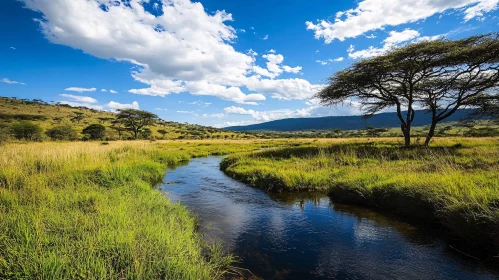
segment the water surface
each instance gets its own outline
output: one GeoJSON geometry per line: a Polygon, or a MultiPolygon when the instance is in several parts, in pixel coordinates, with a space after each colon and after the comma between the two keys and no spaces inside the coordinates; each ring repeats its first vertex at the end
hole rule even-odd
{"type": "Polygon", "coordinates": [[[242,259],[237,266],[247,269],[258,277],[266,279],[499,279],[499,272],[481,262],[452,250],[435,232],[364,208],[334,204],[327,196],[312,193],[271,195],[227,177],[219,168],[221,157],[195,158],[187,164],[168,170],[161,188],[173,201],[180,201],[199,217],[201,226],[200,231],[207,240],[218,240],[230,251],[242,259]]]}

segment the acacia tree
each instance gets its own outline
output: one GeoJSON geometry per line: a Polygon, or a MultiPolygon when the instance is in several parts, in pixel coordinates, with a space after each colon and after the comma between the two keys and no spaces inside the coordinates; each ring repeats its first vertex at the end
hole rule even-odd
{"type": "Polygon", "coordinates": [[[410,146],[411,140],[411,129],[416,113],[413,107],[417,101],[417,89],[419,83],[432,76],[435,66],[435,58],[442,56],[442,51],[428,47],[431,42],[423,42],[390,51],[384,55],[357,62],[348,68],[338,72],[329,79],[329,84],[314,96],[319,99],[322,105],[338,105],[350,100],[355,100],[359,101],[364,112],[364,118],[368,118],[388,108],[395,108],[397,116],[401,124],[401,130],[404,136],[405,146],[410,146]]]}
{"type": "Polygon", "coordinates": [[[133,109],[122,109],[118,111],[117,119],[121,121],[127,129],[133,133],[134,139],[137,139],[144,128],[148,126],[153,125],[158,118],[158,116],[150,112],[133,109]]]}
{"type": "Polygon", "coordinates": [[[496,92],[499,88],[499,33],[491,33],[454,41],[442,40],[431,43],[431,47],[440,49],[446,52],[436,62],[437,67],[434,75],[425,80],[418,89],[419,94],[418,98],[423,108],[429,111],[433,117],[425,143],[427,147],[435,133],[437,124],[448,118],[458,110],[464,108],[478,108],[477,113],[490,114],[497,110],[497,101],[499,97],[496,92]]]}
{"type": "Polygon", "coordinates": [[[316,95],[323,105],[337,105],[349,100],[358,100],[365,112],[364,117],[369,117],[387,108],[396,108],[397,116],[401,124],[401,128],[405,141],[405,146],[410,146],[411,138],[411,127],[415,117],[414,107],[418,105],[432,113],[432,122],[425,145],[428,145],[438,123],[452,115],[460,108],[478,105],[478,100],[484,101],[492,89],[497,89],[497,61],[498,55],[497,34],[488,34],[455,41],[441,40],[416,43],[394,50],[377,57],[357,62],[347,69],[338,72],[329,79],[329,84],[316,95]]]}

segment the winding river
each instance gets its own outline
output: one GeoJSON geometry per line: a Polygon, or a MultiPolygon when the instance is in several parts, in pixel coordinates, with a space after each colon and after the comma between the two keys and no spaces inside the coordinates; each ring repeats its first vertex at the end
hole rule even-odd
{"type": "Polygon", "coordinates": [[[200,220],[200,230],[206,241],[217,240],[241,259],[237,266],[248,270],[258,278],[269,279],[499,279],[499,271],[480,261],[457,252],[438,237],[438,232],[363,208],[332,203],[328,197],[321,194],[268,194],[227,177],[218,167],[223,157],[194,158],[188,163],[168,170],[164,182],[160,187],[172,201],[179,201],[197,215],[200,220]]]}

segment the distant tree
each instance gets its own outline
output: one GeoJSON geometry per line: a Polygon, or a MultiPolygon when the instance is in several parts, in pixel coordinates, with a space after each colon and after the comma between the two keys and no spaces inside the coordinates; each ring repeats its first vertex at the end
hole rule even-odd
{"type": "Polygon", "coordinates": [[[165,136],[168,132],[166,131],[167,130],[162,129],[158,130],[158,133],[162,134],[163,140],[165,136]]]}
{"type": "Polygon", "coordinates": [[[22,121],[17,123],[12,126],[11,131],[15,138],[19,140],[37,141],[41,140],[42,129],[39,125],[26,121],[22,121]]]}
{"type": "Polygon", "coordinates": [[[58,126],[50,129],[46,131],[46,135],[50,137],[53,140],[60,140],[73,141],[77,139],[77,133],[72,127],[68,126],[58,126]]]}
{"type": "Polygon", "coordinates": [[[146,127],[154,124],[154,123],[158,118],[158,116],[150,112],[133,109],[123,109],[118,111],[117,119],[123,122],[124,126],[132,133],[136,140],[139,136],[141,131],[146,127]]]}
{"type": "Polygon", "coordinates": [[[151,129],[147,128],[145,128],[140,131],[140,138],[143,139],[150,139],[152,135],[152,133],[151,129]]]}
{"type": "Polygon", "coordinates": [[[86,117],[84,117],[84,113],[82,112],[74,112],[74,115],[69,119],[73,122],[77,122],[79,124],[81,120],[82,120],[86,117]]]}
{"type": "Polygon", "coordinates": [[[90,125],[84,129],[83,129],[82,133],[88,135],[90,140],[100,140],[104,138],[106,129],[103,125],[99,124],[92,124],[90,125]]]}

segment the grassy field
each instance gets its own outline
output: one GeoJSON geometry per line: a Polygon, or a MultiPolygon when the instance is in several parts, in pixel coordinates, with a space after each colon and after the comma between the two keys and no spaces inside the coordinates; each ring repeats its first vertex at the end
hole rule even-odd
{"type": "Polygon", "coordinates": [[[302,191],[317,190],[326,192],[335,200],[386,209],[409,217],[442,224],[454,234],[468,241],[492,248],[499,249],[499,138],[437,138],[431,149],[420,148],[402,149],[396,139],[375,139],[377,140],[347,139],[313,141],[291,148],[269,150],[230,156],[222,164],[222,168],[228,175],[268,191],[302,191]]]}
{"type": "Polygon", "coordinates": [[[151,141],[118,142],[103,145],[99,142],[6,144],[0,148],[0,279],[215,279],[220,277],[232,262],[232,256],[224,255],[219,246],[202,243],[196,231],[196,220],[181,204],[173,204],[152,186],[162,180],[167,166],[198,156],[248,151],[278,144],[286,146],[286,142],[240,141],[151,141]]]}

